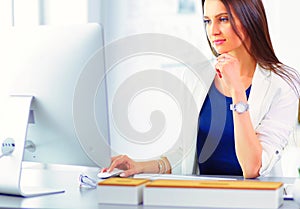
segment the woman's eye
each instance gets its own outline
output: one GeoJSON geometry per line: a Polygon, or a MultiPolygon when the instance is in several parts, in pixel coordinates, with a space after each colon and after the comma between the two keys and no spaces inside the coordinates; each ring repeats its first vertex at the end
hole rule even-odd
{"type": "Polygon", "coordinates": [[[220,22],[228,22],[229,18],[228,20],[228,17],[220,17],[219,21],[220,19],[220,22]]]}
{"type": "Polygon", "coordinates": [[[211,21],[207,19],[204,19],[203,21],[205,25],[209,24],[211,21]]]}

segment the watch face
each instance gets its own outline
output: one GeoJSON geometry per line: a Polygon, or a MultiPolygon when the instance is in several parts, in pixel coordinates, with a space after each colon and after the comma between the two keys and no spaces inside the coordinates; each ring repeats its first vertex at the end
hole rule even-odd
{"type": "Polygon", "coordinates": [[[248,104],[240,102],[235,105],[235,109],[238,113],[242,113],[248,110],[248,104]]]}
{"type": "Polygon", "coordinates": [[[238,103],[234,105],[235,104],[231,104],[230,107],[230,109],[237,112],[238,113],[242,113],[248,110],[249,109],[249,105],[246,103],[242,102],[238,102],[238,103]]]}
{"type": "Polygon", "coordinates": [[[244,105],[240,103],[239,103],[237,104],[236,105],[236,111],[242,113],[240,112],[244,112],[246,109],[244,105]]]}

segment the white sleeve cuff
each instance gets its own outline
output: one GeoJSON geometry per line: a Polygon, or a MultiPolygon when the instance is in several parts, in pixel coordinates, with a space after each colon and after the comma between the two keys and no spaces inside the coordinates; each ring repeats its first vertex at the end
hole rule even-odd
{"type": "MultiPolygon", "coordinates": [[[[276,171],[275,173],[272,171],[275,167],[276,163],[278,163],[281,157],[282,151],[278,150],[275,150],[271,152],[270,151],[271,155],[270,155],[264,150],[263,149],[262,156],[262,165],[259,172],[260,176],[267,176],[271,174],[271,173],[275,175],[276,175],[276,171]]],[[[278,175],[281,171],[277,171],[278,175]]]]}

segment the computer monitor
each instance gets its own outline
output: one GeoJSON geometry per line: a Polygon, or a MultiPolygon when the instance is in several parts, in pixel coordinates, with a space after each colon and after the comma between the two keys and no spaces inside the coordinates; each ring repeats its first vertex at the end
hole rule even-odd
{"type": "Polygon", "coordinates": [[[30,95],[34,96],[32,104],[27,133],[26,146],[23,160],[27,161],[56,164],[64,164],[105,167],[109,165],[110,153],[108,131],[106,89],[104,73],[105,69],[103,48],[104,44],[103,29],[98,23],[63,26],[41,26],[26,28],[20,28],[2,29],[0,36],[0,95],[3,100],[9,95],[30,95]]]}

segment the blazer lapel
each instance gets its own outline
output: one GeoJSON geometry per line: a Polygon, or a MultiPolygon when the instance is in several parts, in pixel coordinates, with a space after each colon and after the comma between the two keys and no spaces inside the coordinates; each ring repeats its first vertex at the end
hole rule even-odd
{"type": "Polygon", "coordinates": [[[268,107],[269,106],[265,104],[266,100],[265,102],[266,95],[269,90],[271,82],[271,71],[268,71],[263,69],[257,65],[253,78],[252,83],[250,94],[248,99],[249,107],[249,111],[252,123],[254,128],[256,128],[259,124],[259,122],[263,116],[262,112],[264,112],[264,107],[268,107]]]}

